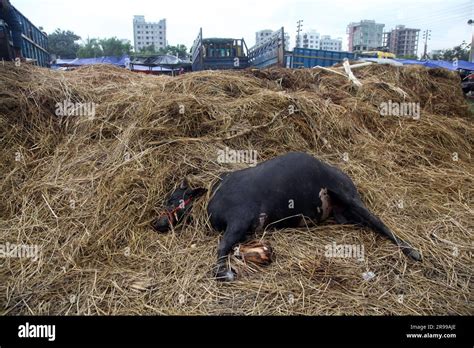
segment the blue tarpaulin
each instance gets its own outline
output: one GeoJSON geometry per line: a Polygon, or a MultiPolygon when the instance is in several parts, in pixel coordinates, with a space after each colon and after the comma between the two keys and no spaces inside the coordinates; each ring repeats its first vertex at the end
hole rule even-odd
{"type": "Polygon", "coordinates": [[[420,65],[431,68],[442,68],[454,71],[460,69],[474,71],[474,64],[463,60],[454,61],[432,60],[421,60],[399,59],[393,59],[405,65],[411,65],[413,64],[420,65]]]}

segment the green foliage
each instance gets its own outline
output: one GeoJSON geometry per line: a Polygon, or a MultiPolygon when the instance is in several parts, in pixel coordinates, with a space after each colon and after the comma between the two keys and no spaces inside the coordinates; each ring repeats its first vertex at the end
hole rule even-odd
{"type": "Polygon", "coordinates": [[[161,48],[157,50],[156,50],[154,45],[152,45],[145,47],[140,50],[139,55],[171,55],[176,56],[176,54],[179,58],[184,59],[189,58],[189,54],[187,49],[185,45],[180,44],[176,46],[166,46],[165,48],[161,48]]]}
{"type": "Polygon", "coordinates": [[[168,55],[169,54],[177,56],[182,59],[188,58],[189,55],[186,46],[182,44],[178,44],[177,46],[167,46],[168,55]]]}
{"type": "Polygon", "coordinates": [[[139,53],[145,55],[154,55],[158,53],[155,49],[155,46],[153,45],[152,45],[145,47],[141,48],[139,53]]]}
{"type": "Polygon", "coordinates": [[[103,51],[98,39],[94,39],[87,38],[87,39],[84,44],[80,47],[76,55],[80,58],[94,58],[98,57],[103,56],[103,51]]]}
{"type": "Polygon", "coordinates": [[[93,58],[103,56],[121,56],[125,54],[130,54],[132,49],[130,42],[123,42],[115,37],[110,38],[102,39],[93,38],[93,39],[88,38],[84,44],[80,48],[77,53],[77,56],[81,58],[93,58]]]}
{"type": "Polygon", "coordinates": [[[451,61],[455,58],[468,61],[470,52],[471,44],[467,44],[464,40],[461,44],[451,49],[444,50],[439,54],[437,54],[433,55],[432,59],[438,60],[442,60],[451,61]]]}
{"type": "Polygon", "coordinates": [[[125,54],[129,55],[131,53],[132,49],[130,42],[125,42],[125,43],[115,37],[111,37],[113,38],[104,39],[100,39],[99,43],[102,49],[104,57],[105,56],[121,56],[125,54]]]}
{"type": "Polygon", "coordinates": [[[50,54],[54,54],[58,57],[65,59],[71,59],[76,58],[77,51],[79,50],[80,46],[76,41],[80,40],[82,38],[71,31],[65,31],[58,28],[52,33],[48,35],[48,40],[49,50],[50,54]]]}
{"type": "MultiPolygon", "coordinates": [[[[64,59],[72,59],[77,57],[82,58],[94,58],[104,56],[121,56],[125,54],[132,55],[132,47],[130,42],[123,42],[116,37],[108,38],[88,38],[81,44],[75,43],[82,38],[70,31],[64,31],[60,29],[56,29],[56,31],[48,36],[49,42],[50,53],[64,59]]],[[[175,46],[168,46],[156,50],[153,44],[140,50],[139,55],[165,55],[167,54],[177,56],[182,59],[189,58],[189,54],[185,45],[179,44],[175,46]]]]}

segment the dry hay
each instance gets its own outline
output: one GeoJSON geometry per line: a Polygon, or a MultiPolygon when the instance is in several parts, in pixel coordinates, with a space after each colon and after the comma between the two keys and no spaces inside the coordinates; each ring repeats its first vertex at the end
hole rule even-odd
{"type": "Polygon", "coordinates": [[[198,72],[174,78],[146,76],[107,66],[87,67],[69,73],[24,66],[17,68],[8,64],[0,68],[1,175],[0,218],[0,246],[8,243],[40,246],[40,258],[35,262],[27,258],[0,258],[0,310],[5,314],[292,314],[319,315],[347,314],[368,315],[391,314],[473,314],[472,160],[473,124],[454,73],[414,67],[370,66],[354,72],[364,85],[356,89],[345,77],[323,70],[249,70],[242,72],[198,72]],[[247,166],[243,164],[217,164],[217,151],[227,146],[232,149],[257,150],[261,161],[292,150],[305,151],[341,168],[353,178],[367,205],[397,234],[423,253],[423,263],[410,262],[391,242],[367,229],[326,223],[318,226],[258,234],[272,244],[277,260],[265,269],[248,269],[236,283],[218,283],[210,277],[220,236],[210,228],[205,212],[206,198],[193,208],[193,222],[163,236],[151,230],[148,223],[159,213],[164,198],[186,174],[192,185],[210,187],[219,173],[247,166]],[[378,107],[389,100],[421,103],[421,119],[380,116],[378,107]],[[56,117],[56,103],[66,100],[96,104],[96,117],[56,117]],[[325,246],[333,243],[365,246],[365,260],[325,257],[325,246]],[[363,273],[371,271],[376,277],[364,281],[363,273]]]}

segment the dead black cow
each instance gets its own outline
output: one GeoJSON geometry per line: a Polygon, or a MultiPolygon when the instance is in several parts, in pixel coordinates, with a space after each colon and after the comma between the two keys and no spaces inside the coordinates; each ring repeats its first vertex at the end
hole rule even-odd
{"type": "MultiPolygon", "coordinates": [[[[224,231],[224,235],[219,245],[216,278],[222,280],[233,280],[236,274],[226,266],[226,257],[236,244],[245,240],[247,233],[263,229],[269,225],[275,228],[296,227],[305,224],[305,218],[317,222],[323,221],[332,215],[339,224],[355,224],[368,227],[384,235],[400,247],[405,254],[415,260],[421,261],[421,255],[407,243],[399,238],[378,218],[368,211],[362,201],[352,180],[340,170],[325,163],[305,153],[293,152],[275,158],[246,169],[224,174],[214,188],[207,209],[212,227],[219,231],[224,231]]],[[[164,232],[179,223],[191,208],[193,201],[206,192],[203,188],[191,189],[185,181],[167,200],[166,213],[153,222],[153,226],[156,230],[164,232]]]]}

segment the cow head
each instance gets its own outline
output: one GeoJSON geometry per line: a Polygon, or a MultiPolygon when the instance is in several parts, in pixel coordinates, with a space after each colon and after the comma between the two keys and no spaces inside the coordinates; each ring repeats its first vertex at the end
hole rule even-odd
{"type": "Polygon", "coordinates": [[[190,188],[186,179],[184,179],[180,186],[166,199],[165,205],[165,209],[159,217],[152,222],[152,227],[159,232],[166,232],[180,223],[191,209],[193,204],[196,200],[207,192],[207,189],[203,188],[198,188],[194,189],[190,188]]]}

